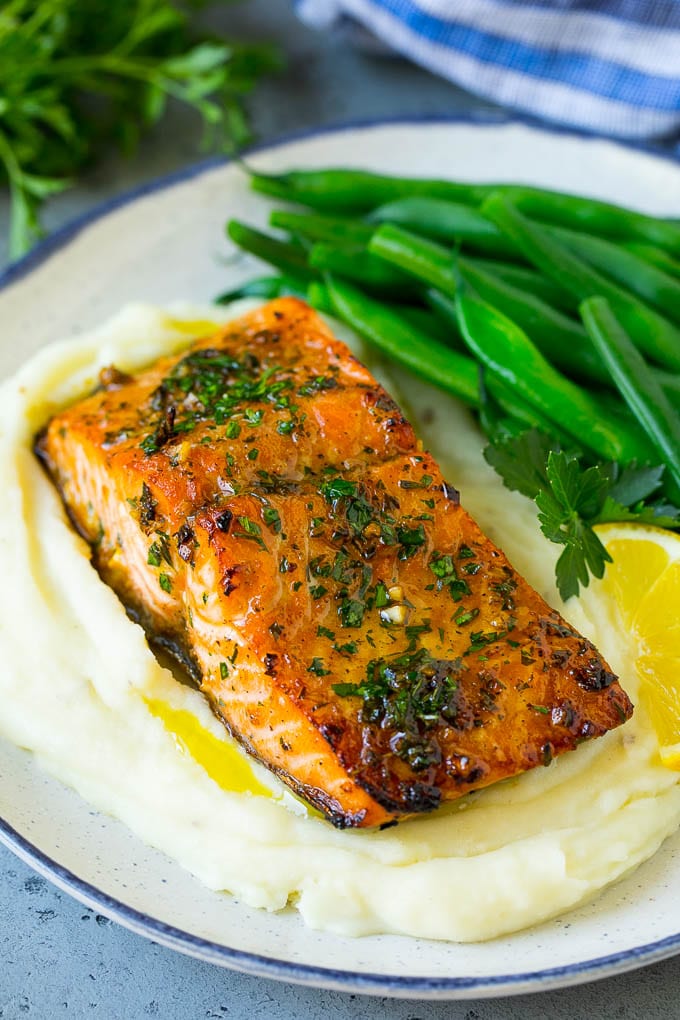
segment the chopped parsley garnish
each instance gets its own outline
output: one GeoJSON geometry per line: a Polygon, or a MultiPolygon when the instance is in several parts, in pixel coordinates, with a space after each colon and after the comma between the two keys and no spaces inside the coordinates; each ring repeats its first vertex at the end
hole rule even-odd
{"type": "Polygon", "coordinates": [[[400,479],[398,483],[399,487],[406,490],[410,490],[427,488],[431,485],[433,480],[432,476],[426,474],[422,476],[420,481],[405,479],[400,479]]]}
{"type": "Polygon", "coordinates": [[[148,454],[157,452],[170,438],[190,431],[201,421],[226,426],[225,433],[228,439],[236,439],[240,435],[242,424],[257,428],[263,419],[265,410],[261,405],[275,406],[284,391],[291,388],[291,379],[278,367],[263,369],[256,357],[250,353],[240,361],[218,348],[203,348],[189,354],[177,363],[152,396],[151,408],[159,413],[152,433],[142,438],[141,447],[148,454]]]}
{"type": "Polygon", "coordinates": [[[348,598],[344,598],[339,606],[338,611],[342,627],[349,628],[354,628],[361,627],[363,620],[365,608],[365,603],[356,599],[348,598]]]}
{"type": "Polygon", "coordinates": [[[317,516],[312,518],[309,528],[310,537],[318,537],[323,531],[325,523],[325,518],[317,516]]]}
{"type": "Polygon", "coordinates": [[[277,534],[281,532],[282,528],[280,516],[278,511],[274,507],[266,506],[263,511],[263,518],[265,525],[277,534]]]}
{"type": "Polygon", "coordinates": [[[505,629],[495,631],[483,632],[472,632],[470,635],[470,644],[468,648],[464,653],[465,656],[482,651],[490,645],[494,644],[504,639],[514,629],[515,621],[512,617],[508,617],[505,629]]]}
{"type": "Polygon", "coordinates": [[[466,581],[459,578],[451,555],[434,553],[429,563],[429,568],[437,579],[436,590],[441,591],[446,588],[454,601],[458,602],[466,595],[471,595],[471,589],[466,581]]]}
{"type": "Polygon", "coordinates": [[[398,528],[396,534],[398,543],[400,547],[398,555],[400,560],[406,560],[415,555],[418,549],[425,544],[426,538],[423,525],[419,524],[414,528],[410,528],[403,526],[398,528]]]}
{"type": "Polygon", "coordinates": [[[491,589],[501,597],[503,610],[514,610],[515,604],[513,594],[517,587],[517,582],[510,576],[504,581],[490,584],[491,589]]]}
{"type": "Polygon", "coordinates": [[[159,584],[162,590],[167,593],[170,593],[172,589],[172,584],[171,579],[168,574],[164,573],[159,573],[159,584]]]}
{"type": "Polygon", "coordinates": [[[149,487],[146,482],[142,482],[142,487],[141,494],[139,498],[140,518],[140,523],[144,526],[148,526],[155,520],[157,503],[153,496],[149,487]]]}
{"type": "Polygon", "coordinates": [[[458,677],[462,669],[461,660],[446,660],[434,658],[424,647],[415,651],[399,653],[390,657],[371,660],[368,664],[365,680],[360,684],[342,683],[332,685],[334,692],[343,697],[353,696],[363,698],[361,713],[362,721],[377,724],[383,728],[394,729],[398,735],[393,748],[416,772],[441,761],[441,753],[437,744],[427,733],[442,720],[454,724],[460,711],[458,677]]]}
{"type": "Polygon", "coordinates": [[[357,484],[342,478],[337,477],[328,480],[321,484],[319,490],[321,495],[329,502],[333,502],[346,497],[355,495],[357,490],[357,484]]]}
{"type": "Polygon", "coordinates": [[[461,609],[454,617],[454,621],[457,626],[463,626],[468,624],[474,620],[479,614],[480,610],[477,607],[469,610],[461,609]]]}
{"type": "Polygon", "coordinates": [[[309,396],[321,391],[333,389],[338,386],[337,380],[331,376],[317,376],[310,379],[307,383],[302,385],[297,391],[300,396],[309,396]]]}
{"type": "Polygon", "coordinates": [[[229,670],[226,662],[220,662],[219,667],[220,672],[220,676],[222,680],[226,680],[229,675],[229,670]]]}
{"type": "Polygon", "coordinates": [[[353,568],[348,564],[349,559],[348,554],[341,550],[336,554],[330,573],[321,576],[330,576],[335,581],[341,584],[347,584],[351,582],[353,575],[353,568]]]}
{"type": "Polygon", "coordinates": [[[317,657],[314,657],[311,663],[307,668],[307,671],[321,677],[330,674],[330,670],[326,669],[324,665],[323,660],[317,657]]]}
{"type": "Polygon", "coordinates": [[[161,560],[171,567],[173,565],[169,538],[166,532],[156,531],[157,539],[151,546],[149,550],[149,557],[148,562],[155,566],[160,566],[161,560]]]}
{"type": "Polygon", "coordinates": [[[328,563],[323,555],[319,555],[312,558],[309,562],[309,573],[314,576],[319,577],[329,577],[332,569],[332,564],[328,563]]]}
{"type": "Polygon", "coordinates": [[[234,532],[234,537],[249,539],[254,541],[263,549],[267,548],[262,538],[261,526],[246,515],[239,515],[237,519],[243,530],[234,532]]]}
{"type": "Polygon", "coordinates": [[[357,653],[358,647],[356,642],[349,642],[342,644],[337,644],[337,643],[333,645],[334,650],[342,654],[353,655],[357,653]]]}
{"type": "Polygon", "coordinates": [[[243,413],[244,420],[250,427],[257,427],[262,421],[264,413],[262,409],[256,410],[247,407],[243,413]]]}
{"type": "Polygon", "coordinates": [[[160,567],[161,561],[160,549],[158,543],[154,542],[150,547],[148,553],[147,563],[152,566],[156,567],[160,567]]]}

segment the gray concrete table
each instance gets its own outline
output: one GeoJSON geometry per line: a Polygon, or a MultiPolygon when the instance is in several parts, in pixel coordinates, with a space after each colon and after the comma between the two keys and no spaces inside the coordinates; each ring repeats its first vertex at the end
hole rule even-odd
{"type": "MultiPolygon", "coordinates": [[[[166,1018],[266,1018],[270,1020],[315,1020],[319,1018],[393,1018],[397,1020],[515,1020],[590,1018],[680,1018],[680,960],[672,960],[628,975],[569,990],[495,1001],[441,1004],[375,999],[303,988],[247,977],[192,960],[138,937],[85,908],[37,875],[0,847],[0,1019],[96,1017],[130,1020],[147,1016],[166,1018]]],[[[286,133],[348,120],[415,114],[445,114],[493,109],[488,105],[404,62],[360,55],[338,38],[321,36],[304,29],[294,19],[287,0],[253,0],[215,13],[218,24],[243,37],[278,39],[290,59],[286,73],[261,87],[250,104],[254,126],[261,141],[286,133]]],[[[197,127],[191,118],[177,110],[144,144],[136,159],[126,163],[112,156],[76,188],[53,201],[45,221],[50,230],[108,197],[196,160],[197,127]]],[[[7,203],[0,204],[0,238],[6,234],[7,203]]]]}

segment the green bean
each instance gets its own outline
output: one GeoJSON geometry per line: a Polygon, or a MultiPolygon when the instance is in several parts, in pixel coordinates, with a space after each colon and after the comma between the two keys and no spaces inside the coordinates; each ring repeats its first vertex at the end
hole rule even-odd
{"type": "Polygon", "coordinates": [[[338,212],[367,211],[408,195],[424,195],[473,204],[481,203],[487,192],[487,187],[473,184],[460,184],[449,181],[401,178],[377,174],[362,170],[329,168],[320,170],[294,170],[280,174],[269,175],[253,173],[250,177],[251,187],[256,191],[317,209],[338,212]]]}
{"type": "Polygon", "coordinates": [[[466,261],[470,264],[491,273],[508,284],[516,288],[534,296],[553,308],[571,315],[576,314],[578,304],[571,293],[554,283],[551,279],[531,268],[488,259],[478,259],[466,255],[466,261]]]}
{"type": "Polygon", "coordinates": [[[307,294],[307,281],[301,278],[290,275],[271,275],[251,279],[239,287],[223,293],[215,300],[217,304],[226,304],[243,298],[254,297],[261,297],[270,299],[286,295],[290,295],[305,298],[307,294]]]}
{"type": "Polygon", "coordinates": [[[402,272],[372,254],[364,248],[319,242],[313,246],[309,255],[309,265],[320,272],[330,272],[360,283],[367,289],[387,294],[398,294],[405,299],[418,294],[419,289],[409,275],[402,272]]]}
{"type": "Polygon", "coordinates": [[[402,227],[429,238],[452,243],[463,242],[465,250],[469,247],[489,255],[522,259],[522,255],[517,246],[500,232],[495,224],[471,206],[423,196],[411,196],[379,207],[370,213],[366,220],[377,224],[388,223],[402,227]]]}
{"type": "Polygon", "coordinates": [[[667,372],[650,366],[650,369],[666,394],[667,398],[676,409],[680,409],[680,375],[667,372]]]}
{"type": "MultiPolygon", "coordinates": [[[[565,448],[573,444],[573,440],[551,419],[540,411],[536,406],[529,403],[517,392],[512,387],[508,386],[499,377],[491,376],[484,379],[484,385],[516,427],[512,431],[518,432],[533,428],[537,429],[556,440],[565,448]]],[[[478,377],[483,377],[483,367],[478,365],[478,377]]],[[[482,387],[480,383],[480,411],[482,404],[482,387]]]]}
{"type": "Polygon", "coordinates": [[[567,379],[552,367],[519,327],[504,315],[478,297],[464,280],[460,280],[456,295],[456,304],[462,335],[471,350],[488,370],[503,381],[531,406],[572,435],[578,444],[585,445],[601,457],[624,462],[647,459],[650,445],[631,427],[616,415],[603,410],[598,400],[567,379]]]}
{"type": "MultiPolygon", "coordinates": [[[[487,300],[507,314],[525,330],[546,356],[568,371],[596,379],[608,381],[608,374],[596,355],[590,341],[581,325],[563,315],[533,296],[522,292],[487,272],[482,261],[472,261],[459,257],[459,265],[462,273],[487,300]]],[[[456,281],[451,254],[442,247],[391,225],[382,225],[369,243],[369,250],[408,271],[448,296],[455,295],[456,281]]]]}
{"type": "Polygon", "coordinates": [[[664,488],[674,500],[680,501],[680,415],[673,409],[645,361],[622,327],[608,301],[600,296],[583,301],[580,307],[584,323],[597,348],[610,371],[615,384],[646,435],[666,466],[668,476],[664,488]]]}
{"type": "MultiPolygon", "coordinates": [[[[452,244],[462,240],[464,251],[469,246],[488,255],[497,255],[523,261],[523,255],[517,244],[502,234],[491,220],[472,207],[425,197],[411,197],[380,207],[367,217],[367,222],[386,223],[406,229],[415,234],[452,244]]],[[[570,294],[530,268],[501,261],[473,260],[483,268],[487,268],[514,286],[527,291],[556,307],[571,312],[575,311],[576,303],[570,294]]]]}
{"type": "Polygon", "coordinates": [[[680,281],[674,278],[629,250],[610,241],[563,228],[554,227],[551,232],[569,248],[606,276],[613,280],[632,294],[636,295],[676,323],[680,322],[680,281]]]}
{"type": "Polygon", "coordinates": [[[368,297],[345,281],[328,277],[326,281],[329,295],[338,317],[357,332],[363,338],[397,363],[409,369],[416,375],[457,397],[470,406],[477,407],[479,402],[478,371],[473,359],[435,341],[410,325],[381,303],[368,297]]]}
{"type": "Polygon", "coordinates": [[[680,369],[680,330],[648,305],[632,297],[628,293],[599,273],[554,237],[549,230],[529,220],[501,195],[497,193],[485,202],[483,210],[506,233],[521,246],[526,256],[539,268],[559,284],[564,286],[581,300],[593,296],[605,296],[611,301],[626,330],[634,341],[650,358],[671,369],[680,369]]]}
{"type": "Polygon", "coordinates": [[[676,279],[680,279],[680,260],[673,258],[665,252],[651,245],[635,242],[625,242],[623,247],[632,252],[676,279]]]}
{"type": "Polygon", "coordinates": [[[227,234],[239,247],[289,274],[308,280],[317,277],[318,273],[309,268],[306,252],[292,244],[266,234],[237,220],[231,219],[227,225],[227,234]]]}
{"type": "Polygon", "coordinates": [[[568,374],[601,382],[609,382],[609,376],[583,326],[553,309],[537,298],[513,287],[476,265],[470,265],[467,260],[460,258],[458,264],[463,278],[478,292],[481,297],[515,322],[527,335],[549,361],[568,374]]]}
{"type": "Polygon", "coordinates": [[[456,284],[453,268],[453,257],[451,252],[437,243],[421,237],[390,224],[383,224],[375,232],[368,245],[368,250],[380,258],[412,275],[417,279],[448,294],[455,293],[456,284]]]}
{"type": "Polygon", "coordinates": [[[502,191],[525,215],[544,223],[577,229],[590,234],[618,240],[637,240],[653,244],[671,253],[680,253],[680,225],[618,205],[581,196],[538,188],[511,185],[489,190],[502,191]]]}
{"type": "Polygon", "coordinates": [[[292,212],[287,210],[274,210],[270,216],[270,225],[315,241],[324,241],[348,243],[365,246],[369,241],[374,229],[370,225],[351,219],[292,212]]]}
{"type": "MultiPolygon", "coordinates": [[[[328,294],[338,317],[370,344],[413,373],[473,407],[478,407],[480,402],[479,369],[474,360],[438,342],[405,322],[396,311],[392,311],[346,282],[328,277],[326,282],[328,294]]],[[[558,431],[546,416],[499,380],[489,378],[488,385],[495,399],[510,416],[523,422],[526,427],[535,427],[545,431],[558,431]]]]}
{"type": "MultiPolygon", "coordinates": [[[[426,283],[450,295],[455,292],[455,279],[453,271],[453,252],[436,243],[390,224],[383,224],[375,232],[368,245],[368,250],[426,283]]],[[[523,290],[550,305],[557,307],[568,305],[575,307],[576,303],[568,292],[561,291],[561,299],[555,300],[560,294],[560,287],[533,270],[498,262],[466,257],[466,263],[501,278],[505,282],[519,290],[523,290]]]]}
{"type": "MultiPolygon", "coordinates": [[[[526,421],[503,412],[502,408],[494,398],[490,395],[484,370],[480,365],[479,370],[479,397],[480,401],[479,414],[479,420],[483,433],[494,443],[510,438],[517,438],[528,430],[526,421]]],[[[552,424],[549,424],[547,428],[541,431],[551,434],[552,424]]]]}
{"type": "MultiPolygon", "coordinates": [[[[462,276],[478,293],[484,300],[513,320],[527,335],[550,362],[569,375],[601,382],[610,383],[610,377],[584,329],[578,323],[564,317],[530,296],[517,291],[468,264],[465,260],[460,259],[458,264],[462,276]]],[[[430,289],[426,298],[449,321],[457,320],[455,301],[443,294],[430,289]]]]}
{"type": "MultiPolygon", "coordinates": [[[[426,308],[411,305],[389,304],[381,300],[382,307],[386,309],[417,331],[433,339],[458,348],[463,347],[457,323],[453,324],[434,314],[426,308]]],[[[314,281],[308,286],[306,295],[310,304],[317,310],[331,315],[335,314],[328,287],[323,283],[314,281]]]]}
{"type": "Polygon", "coordinates": [[[309,285],[307,291],[307,301],[316,311],[324,314],[334,316],[336,315],[335,308],[331,299],[328,287],[326,284],[320,281],[312,281],[309,285]]]}
{"type": "Polygon", "coordinates": [[[493,192],[501,192],[531,217],[549,223],[579,228],[591,233],[611,238],[643,241],[662,248],[675,256],[680,255],[680,223],[648,215],[603,201],[541,188],[507,184],[486,184],[415,178],[401,178],[359,170],[329,168],[320,170],[295,170],[275,175],[255,174],[251,175],[251,186],[257,191],[316,208],[338,211],[368,211],[386,203],[410,196],[425,196],[478,206],[493,192]]]}
{"type": "MultiPolygon", "coordinates": [[[[534,426],[559,441],[564,448],[574,443],[572,439],[567,437],[552,421],[538,413],[498,380],[493,383],[496,393],[496,400],[510,416],[510,421],[515,434],[517,425],[521,425],[521,430],[534,426]]],[[[426,300],[445,322],[454,325],[459,336],[460,330],[455,300],[431,287],[426,293],[426,300]]],[[[485,421],[483,392],[485,387],[480,380],[480,421],[486,434],[491,437],[494,431],[485,421]]]]}

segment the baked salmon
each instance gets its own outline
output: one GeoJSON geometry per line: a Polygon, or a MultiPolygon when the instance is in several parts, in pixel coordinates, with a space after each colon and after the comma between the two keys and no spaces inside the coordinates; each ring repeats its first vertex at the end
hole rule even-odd
{"type": "Polygon", "coordinates": [[[109,367],[95,393],[53,417],[35,444],[76,527],[92,546],[92,563],[153,640],[174,652],[188,668],[219,718],[242,745],[340,828],[389,824],[542,764],[625,721],[633,711],[630,701],[601,655],[532,589],[475,523],[390,396],[303,301],[278,299],[196,343],[185,354],[162,358],[135,378],[109,367]]]}

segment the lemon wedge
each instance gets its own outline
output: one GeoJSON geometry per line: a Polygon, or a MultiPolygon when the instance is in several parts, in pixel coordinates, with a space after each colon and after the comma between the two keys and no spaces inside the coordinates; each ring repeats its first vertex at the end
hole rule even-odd
{"type": "Polygon", "coordinates": [[[663,764],[672,769],[680,770],[680,535],[655,527],[630,524],[606,524],[594,529],[614,560],[607,565],[604,578],[594,583],[592,597],[613,603],[622,626],[631,639],[636,668],[640,679],[640,697],[648,712],[659,742],[659,752],[663,764]]]}

